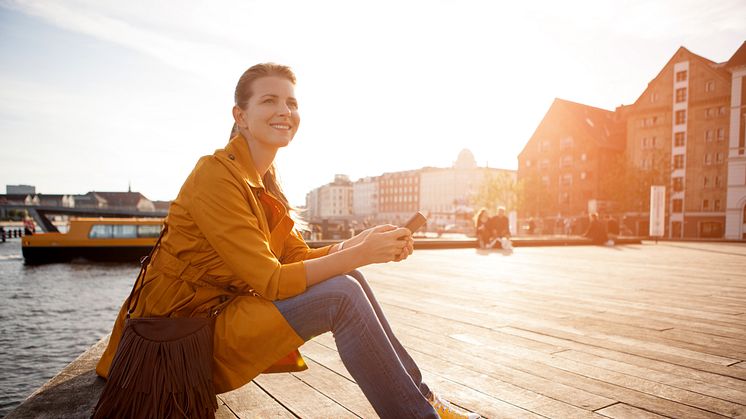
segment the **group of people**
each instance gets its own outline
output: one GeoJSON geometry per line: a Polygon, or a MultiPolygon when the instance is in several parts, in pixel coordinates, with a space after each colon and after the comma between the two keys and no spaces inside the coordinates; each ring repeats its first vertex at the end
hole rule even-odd
{"type": "Polygon", "coordinates": [[[511,249],[512,245],[510,240],[511,236],[508,217],[506,216],[504,207],[498,207],[497,215],[491,217],[487,208],[481,208],[476,215],[475,220],[476,233],[480,249],[489,249],[496,248],[511,249]]]}

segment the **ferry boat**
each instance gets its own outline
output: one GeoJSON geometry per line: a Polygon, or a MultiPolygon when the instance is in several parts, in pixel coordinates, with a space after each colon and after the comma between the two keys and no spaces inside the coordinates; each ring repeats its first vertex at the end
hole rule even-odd
{"type": "Polygon", "coordinates": [[[69,228],[66,233],[54,232],[42,233],[26,236],[22,239],[22,253],[26,264],[39,264],[59,262],[66,262],[79,258],[95,261],[105,261],[136,262],[149,253],[159,237],[164,219],[154,218],[70,218],[69,223],[69,228]]]}

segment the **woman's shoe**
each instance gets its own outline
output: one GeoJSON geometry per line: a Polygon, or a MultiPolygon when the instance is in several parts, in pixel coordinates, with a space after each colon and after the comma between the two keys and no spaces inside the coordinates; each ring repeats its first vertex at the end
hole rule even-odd
{"type": "Polygon", "coordinates": [[[482,417],[475,413],[469,412],[453,405],[447,401],[441,398],[433,392],[429,401],[440,417],[442,419],[478,419],[482,417]]]}

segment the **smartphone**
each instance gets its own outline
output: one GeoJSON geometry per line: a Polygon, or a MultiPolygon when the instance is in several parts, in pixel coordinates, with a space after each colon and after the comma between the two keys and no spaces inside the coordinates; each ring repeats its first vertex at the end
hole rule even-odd
{"type": "Polygon", "coordinates": [[[423,226],[427,221],[426,217],[420,212],[416,212],[406,223],[404,227],[410,230],[411,233],[413,233],[423,226]]]}

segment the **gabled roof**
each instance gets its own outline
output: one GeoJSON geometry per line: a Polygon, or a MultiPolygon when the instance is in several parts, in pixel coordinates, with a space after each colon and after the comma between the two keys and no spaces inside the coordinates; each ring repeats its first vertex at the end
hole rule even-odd
{"type": "Polygon", "coordinates": [[[625,139],[625,124],[619,121],[615,112],[558,98],[556,98],[519,155],[522,155],[542,126],[552,121],[558,120],[571,127],[572,132],[584,135],[595,140],[599,147],[623,148],[625,139]]]}
{"type": "Polygon", "coordinates": [[[702,56],[693,53],[681,45],[653,79],[649,82],[647,86],[634,102],[636,106],[648,90],[657,80],[661,78],[664,73],[669,67],[680,52],[685,53],[693,59],[699,61],[712,70],[716,74],[726,80],[730,80],[730,76],[723,66],[702,56]]]}
{"type": "Polygon", "coordinates": [[[103,192],[93,191],[88,194],[95,194],[106,200],[108,207],[136,207],[141,200],[148,200],[140,192],[103,192]]]}
{"type": "Polygon", "coordinates": [[[733,55],[726,63],[725,68],[728,69],[735,67],[742,66],[746,65],[746,41],[744,41],[737,51],[733,55]]]}

